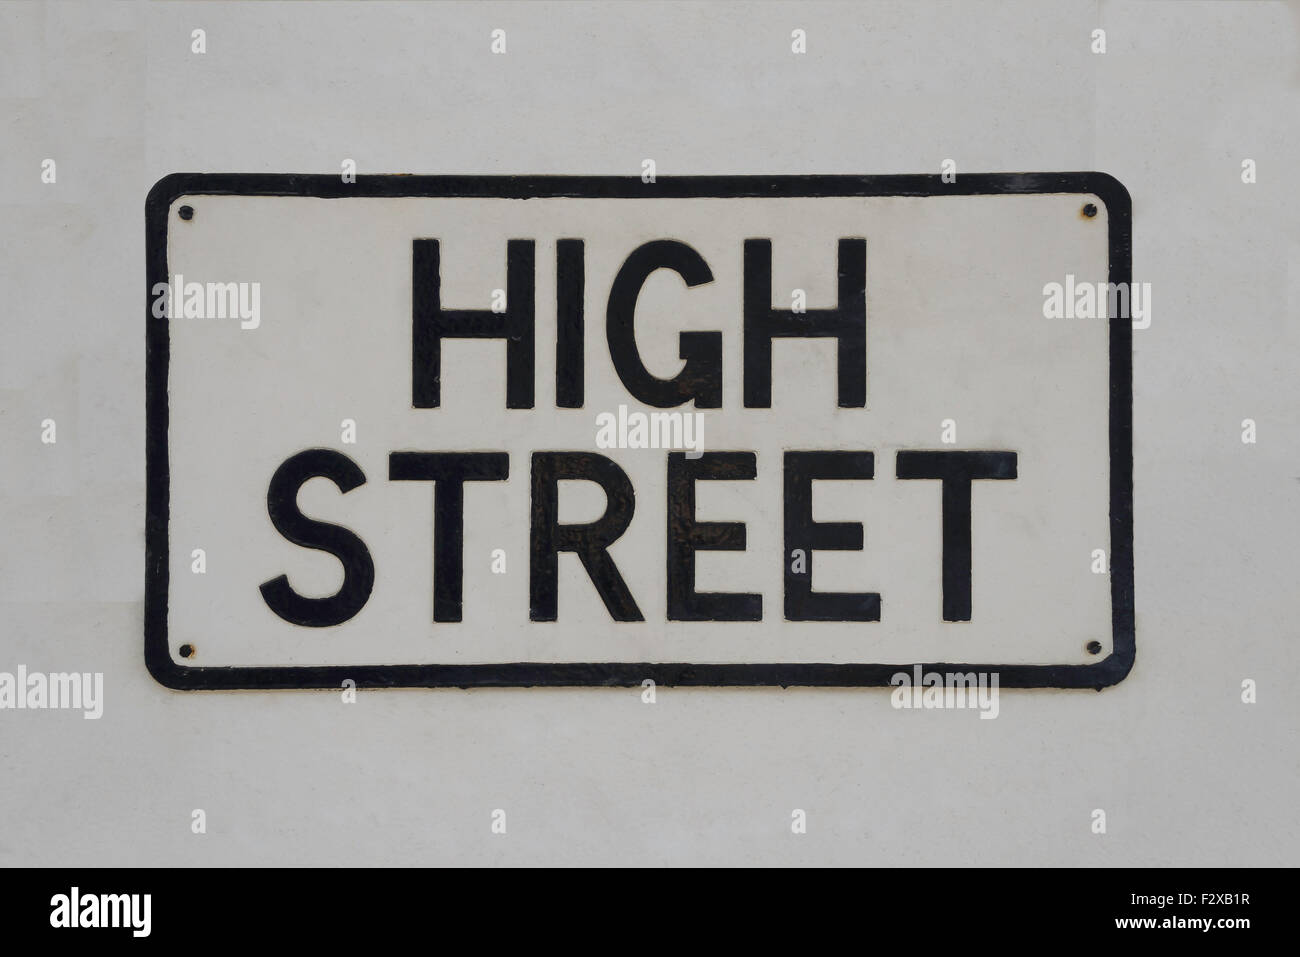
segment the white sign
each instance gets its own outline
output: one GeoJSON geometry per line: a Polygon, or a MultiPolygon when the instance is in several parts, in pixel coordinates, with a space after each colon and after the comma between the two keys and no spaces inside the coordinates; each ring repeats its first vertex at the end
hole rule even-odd
{"type": "Polygon", "coordinates": [[[994,672],[1003,686],[1101,687],[1121,680],[1134,662],[1130,341],[1151,299],[1129,298],[1129,201],[1123,186],[1102,173],[876,177],[526,178],[173,175],[159,182],[148,199],[148,545],[145,659],[158,680],[174,688],[534,685],[887,685],[898,672],[994,672]]]}

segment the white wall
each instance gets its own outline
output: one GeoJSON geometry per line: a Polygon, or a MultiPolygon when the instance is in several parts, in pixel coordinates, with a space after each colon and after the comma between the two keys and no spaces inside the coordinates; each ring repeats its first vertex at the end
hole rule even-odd
{"type": "Polygon", "coordinates": [[[1300,8],[1278,2],[1029,4],[108,4],[4,4],[0,17],[0,669],[103,671],[106,712],[97,722],[66,712],[0,711],[0,865],[411,863],[1295,864],[1297,628],[1295,612],[1300,218],[1292,176],[1300,142],[1300,8]],[[632,689],[365,692],[349,707],[335,693],[175,693],[149,677],[142,662],[144,445],[143,202],[150,185],[169,172],[336,172],[346,156],[364,172],[638,174],[642,158],[656,158],[659,174],[935,172],[951,156],[961,171],[1101,170],[1117,176],[1133,195],[1135,280],[1153,284],[1154,323],[1134,336],[1135,528],[1138,658],[1131,676],[1107,692],[1004,691],[1000,716],[892,710],[884,690],[663,689],[651,707],[632,689]],[[490,55],[489,32],[507,29],[508,54],[490,55]],[[789,53],[793,28],[808,31],[808,54],[789,53]],[[508,834],[489,833],[494,808],[508,810],[508,834]],[[807,810],[808,834],[791,834],[791,809],[807,810]],[[45,417],[58,421],[58,445],[39,442],[45,417]],[[1259,682],[1258,704],[1240,703],[1244,678],[1259,682]],[[207,30],[207,54],[190,53],[192,29],[207,30]],[[1258,421],[1258,443],[1240,442],[1242,419],[1258,421]],[[45,157],[57,159],[57,184],[39,181],[45,157]],[[1258,162],[1258,183],[1241,183],[1242,159],[1258,162]],[[193,808],[206,810],[207,834],[190,833],[193,808]],[[1108,833],[1090,832],[1094,808],[1107,811],[1108,833]],[[1107,53],[1089,52],[1096,27],[1107,30],[1107,53]]]}

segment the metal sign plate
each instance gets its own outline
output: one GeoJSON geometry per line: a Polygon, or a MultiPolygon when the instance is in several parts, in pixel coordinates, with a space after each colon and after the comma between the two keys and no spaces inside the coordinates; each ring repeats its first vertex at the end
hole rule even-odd
{"type": "Polygon", "coordinates": [[[1129,199],[1122,185],[1102,173],[903,176],[616,178],[237,175],[176,174],[160,181],[147,198],[148,500],[145,647],[148,668],[167,687],[191,689],[399,686],[674,685],[883,685],[912,667],[997,673],[1003,687],[1104,687],[1124,678],[1134,661],[1130,320],[1048,317],[1047,288],[1129,283],[1129,199]]]}

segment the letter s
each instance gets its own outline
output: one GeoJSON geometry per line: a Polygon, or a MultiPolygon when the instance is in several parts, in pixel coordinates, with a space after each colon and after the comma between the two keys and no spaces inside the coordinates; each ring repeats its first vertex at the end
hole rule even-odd
{"type": "Polygon", "coordinates": [[[294,592],[285,574],[263,583],[259,589],[272,612],[288,622],[309,627],[326,627],[343,623],[357,614],[368,600],[374,581],[374,565],[366,544],[353,532],[345,528],[306,517],[297,508],[297,495],[303,484],[313,477],[328,477],[344,494],[365,483],[364,473],[350,458],[335,450],[320,448],[300,452],[281,464],[270,481],[267,497],[268,514],[277,531],[293,544],[329,552],[339,560],[344,570],[343,584],[335,595],[323,598],[304,597],[294,592]]]}

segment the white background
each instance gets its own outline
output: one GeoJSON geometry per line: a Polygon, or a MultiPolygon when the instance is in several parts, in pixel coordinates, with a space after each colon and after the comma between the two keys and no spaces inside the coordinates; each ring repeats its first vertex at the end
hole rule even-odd
{"type": "MultiPolygon", "coordinates": [[[[1090,572],[1093,548],[1109,549],[1109,332],[1106,320],[1044,318],[1043,280],[1106,281],[1109,217],[1080,215],[1091,194],[776,199],[330,199],[199,195],[173,199],[168,236],[169,281],[259,280],[262,316],[256,330],[215,318],[173,318],[169,325],[169,649],[198,648],[188,663],[201,666],[511,662],[960,662],[974,665],[1095,663],[1112,652],[1110,579],[1090,572]],[[666,455],[659,449],[599,449],[623,469],[634,489],[635,514],[610,552],[646,621],[614,624],[575,554],[560,555],[556,622],[529,623],[530,456],[533,450],[596,450],[596,414],[657,412],[632,398],[613,369],[604,329],[609,286],[626,256],[644,242],[666,237],[687,243],[709,262],[713,281],[688,290],[670,269],[648,279],[636,302],[636,337],[642,361],[665,377],[679,370],[679,329],[718,330],[723,347],[721,408],[699,413],[707,450],[748,450],[756,455],[755,479],[696,483],[697,520],[745,523],[744,551],[700,551],[693,581],[698,592],[757,593],[763,600],[762,622],[668,622],[666,616],[666,455]],[[787,309],[790,288],[804,288],[812,309],[836,306],[838,237],[866,239],[867,407],[838,409],[834,339],[774,342],[770,409],[743,408],[742,244],[749,235],[771,238],[773,299],[787,309]],[[493,286],[504,285],[507,238],[532,237],[535,244],[535,408],[505,408],[505,342],[447,340],[441,360],[442,394],[438,409],[411,408],[412,237],[440,239],[443,308],[487,308],[493,286]],[[367,483],[343,497],[327,478],[307,482],[298,497],[305,514],[347,526],[368,543],[376,583],[363,609],[339,627],[312,629],[289,624],[270,611],[257,586],[284,573],[300,595],[332,596],[343,582],[337,558],[287,542],[269,522],[266,503],[269,477],[294,452],[321,445],[343,452],[363,470],[367,483]],[[880,621],[787,623],[783,614],[783,452],[788,449],[868,449],[876,456],[872,481],[817,481],[812,486],[814,520],[863,524],[864,550],[813,552],[812,588],[881,594],[880,621]],[[1015,480],[971,482],[971,620],[942,622],[942,483],[895,479],[898,450],[941,447],[941,424],[954,421],[959,449],[1015,450],[1015,480]],[[392,450],[503,450],[511,456],[508,481],[465,483],[462,622],[432,624],[433,491],[429,482],[388,481],[388,455],[392,450]],[[555,409],[555,236],[581,236],[585,243],[585,398],[582,410],[555,409]],[[191,573],[194,547],[206,551],[206,573],[191,573]],[[356,442],[343,444],[339,424],[356,422],[356,442]],[[504,575],[491,571],[496,548],[507,556],[504,575]],[[189,223],[173,211],[192,203],[189,223]]],[[[604,495],[593,482],[564,482],[558,495],[562,522],[591,521],[604,512],[604,495]]]]}
{"type": "Polygon", "coordinates": [[[1300,236],[1293,183],[1300,95],[1298,9],[1284,3],[978,4],[162,5],[10,3],[0,8],[0,280],[4,334],[0,374],[0,669],[104,671],[106,712],[97,723],[70,712],[0,711],[0,864],[398,863],[1296,864],[1295,545],[1300,468],[1296,460],[1300,236]],[[669,174],[936,172],[948,156],[965,172],[1098,169],[1118,176],[1134,197],[1134,280],[1153,283],[1154,322],[1134,336],[1135,527],[1138,657],[1132,675],[1108,692],[1006,691],[997,721],[966,712],[895,712],[883,690],[663,689],[652,707],[633,689],[366,692],[350,707],[328,692],[176,694],[153,682],[142,662],[144,448],[143,199],[167,172],[336,172],[346,156],[364,172],[638,174],[644,157],[669,174]],[[58,445],[39,442],[43,418],[58,420],[58,445]],[[491,29],[507,30],[507,55],[489,53],[491,29]],[[1259,704],[1240,703],[1242,679],[1259,682],[1259,704]],[[39,182],[43,158],[58,160],[58,184],[39,182]],[[808,31],[808,54],[790,54],[793,28],[808,31]],[[1242,445],[1240,422],[1258,421],[1259,443],[1242,445]],[[508,834],[489,832],[494,808],[508,811],[508,834]],[[1092,809],[1106,809],[1108,834],[1090,833],[1092,809]],[[808,834],[790,833],[793,808],[808,812],[808,834]],[[190,53],[190,31],[207,30],[207,54],[190,53]],[[207,834],[190,833],[192,809],[207,811],[207,834]],[[1259,183],[1240,182],[1245,157],[1258,162],[1259,183]],[[1107,54],[1089,52],[1096,27],[1107,30],[1107,54]]]}

